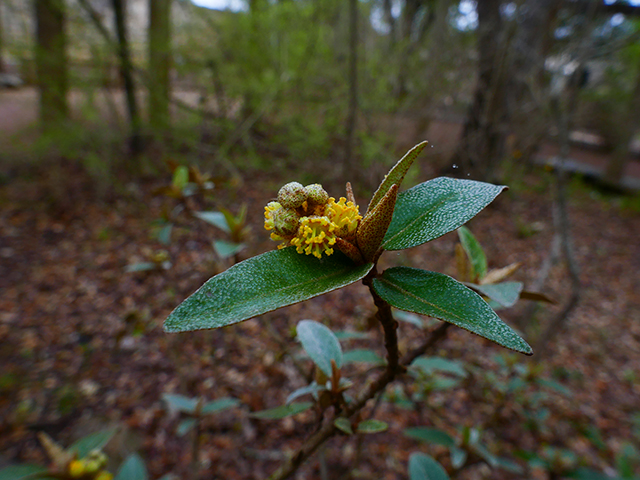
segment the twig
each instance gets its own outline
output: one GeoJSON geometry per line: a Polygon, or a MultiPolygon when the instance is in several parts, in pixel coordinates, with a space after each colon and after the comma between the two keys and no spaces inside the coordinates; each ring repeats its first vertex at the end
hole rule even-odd
{"type": "MultiPolygon", "coordinates": [[[[392,316],[390,306],[378,297],[376,304],[379,308],[378,317],[383,325],[385,335],[385,345],[391,346],[391,352],[388,348],[388,364],[386,369],[380,376],[363,388],[352,403],[348,405],[344,413],[346,417],[351,417],[362,409],[369,400],[385,389],[387,385],[393,381],[398,371],[405,368],[416,358],[435,346],[444,337],[449,324],[443,324],[432,332],[422,345],[403,357],[402,361],[398,362],[397,338],[395,321],[392,316]],[[388,345],[391,340],[386,336],[388,332],[396,341],[395,346],[388,345]],[[386,329],[384,323],[389,325],[386,329]]],[[[290,457],[288,461],[272,474],[268,480],[283,480],[290,477],[306,459],[310,457],[317,449],[322,444],[338,432],[332,421],[323,425],[317,432],[308,438],[295,454],[290,457]]],[[[375,273],[369,277],[365,278],[364,284],[370,283],[375,273]]]]}

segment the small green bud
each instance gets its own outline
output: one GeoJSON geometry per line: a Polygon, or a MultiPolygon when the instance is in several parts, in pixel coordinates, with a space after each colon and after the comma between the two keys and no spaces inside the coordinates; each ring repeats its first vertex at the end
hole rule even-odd
{"type": "Polygon", "coordinates": [[[278,193],[278,201],[284,208],[299,208],[307,199],[307,194],[305,189],[299,182],[290,182],[281,187],[278,193]]]}
{"type": "Polygon", "coordinates": [[[318,184],[312,184],[305,187],[305,189],[307,196],[307,200],[310,205],[324,205],[328,202],[329,196],[327,192],[323,189],[322,185],[318,184]]]}
{"type": "Polygon", "coordinates": [[[286,237],[294,235],[298,231],[299,217],[295,210],[287,208],[283,208],[273,212],[274,226],[274,232],[279,235],[286,237]]]}

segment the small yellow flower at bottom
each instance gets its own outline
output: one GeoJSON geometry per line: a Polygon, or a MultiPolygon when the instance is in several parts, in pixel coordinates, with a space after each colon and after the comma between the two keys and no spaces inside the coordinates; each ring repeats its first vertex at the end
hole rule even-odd
{"type": "Polygon", "coordinates": [[[79,478],[83,476],[86,472],[85,463],[81,460],[74,460],[69,463],[68,469],[68,473],[70,477],[75,478],[79,478]]]}
{"type": "Polygon", "coordinates": [[[93,479],[96,480],[112,480],[113,478],[113,474],[105,470],[103,470],[93,479]]]}
{"type": "Polygon", "coordinates": [[[332,246],[336,243],[336,237],[335,233],[336,225],[326,217],[311,216],[313,217],[302,217],[300,220],[300,226],[297,235],[291,240],[291,244],[296,246],[296,251],[301,254],[303,253],[321,258],[323,253],[330,255],[334,253],[332,246]]]}

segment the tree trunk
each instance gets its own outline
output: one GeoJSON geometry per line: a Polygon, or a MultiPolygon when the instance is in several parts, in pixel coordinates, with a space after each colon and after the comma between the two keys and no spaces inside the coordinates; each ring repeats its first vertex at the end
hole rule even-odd
{"type": "Polygon", "coordinates": [[[171,6],[172,0],[149,0],[148,58],[148,70],[149,120],[151,128],[156,132],[162,132],[167,130],[169,126],[170,69],[171,65],[171,6]]]}
{"type": "Polygon", "coordinates": [[[353,151],[355,143],[358,103],[358,71],[357,67],[358,57],[357,53],[358,41],[358,0],[349,0],[349,16],[350,26],[349,30],[350,34],[349,45],[349,102],[348,113],[346,123],[346,137],[345,153],[343,167],[343,173],[347,176],[354,179],[358,172],[353,159],[353,151]]]}
{"type": "Polygon", "coordinates": [[[478,77],[473,103],[470,108],[458,149],[453,158],[453,165],[458,164],[464,172],[471,174],[476,178],[489,181],[493,180],[496,166],[504,154],[506,113],[506,90],[505,86],[507,74],[506,55],[507,48],[504,44],[504,32],[500,11],[501,0],[478,0],[477,5],[478,20],[477,39],[477,48],[479,56],[478,77]]]}
{"type": "Polygon", "coordinates": [[[65,0],[35,0],[36,25],[36,57],[39,97],[40,120],[43,131],[49,131],[60,126],[60,122],[66,121],[69,111],[66,95],[68,90],[66,48],[65,19],[65,0]]]}
{"type": "Polygon", "coordinates": [[[606,168],[604,180],[607,185],[614,187],[620,187],[629,158],[629,146],[634,134],[640,123],[640,70],[636,78],[636,82],[623,119],[619,122],[618,127],[621,131],[613,153],[606,168]]]}
{"type": "Polygon", "coordinates": [[[112,0],[116,31],[118,39],[118,54],[121,78],[124,84],[128,114],[131,128],[130,147],[130,151],[133,156],[138,156],[142,151],[141,124],[138,106],[135,94],[135,86],[133,76],[133,66],[131,60],[128,41],[128,36],[126,24],[126,5],[125,0],[112,0]]]}
{"type": "Polygon", "coordinates": [[[556,0],[529,0],[520,8],[518,27],[515,37],[513,59],[513,64],[511,68],[508,104],[509,125],[514,137],[513,147],[526,159],[532,156],[548,133],[548,117],[544,113],[547,95],[544,74],[544,64],[553,42],[552,32],[561,3],[556,0]]]}
{"type": "Polygon", "coordinates": [[[4,73],[5,70],[4,65],[4,54],[3,31],[2,14],[2,10],[4,6],[3,3],[5,3],[1,0],[0,1],[0,74],[4,73]]]}

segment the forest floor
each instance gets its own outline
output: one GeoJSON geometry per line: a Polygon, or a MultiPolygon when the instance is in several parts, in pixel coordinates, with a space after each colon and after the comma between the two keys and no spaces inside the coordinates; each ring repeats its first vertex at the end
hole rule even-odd
{"type": "MultiPolygon", "coordinates": [[[[249,413],[283,404],[288,394],[307,383],[312,368],[294,338],[296,322],[311,318],[338,330],[363,333],[363,339],[343,341],[343,349],[372,348],[384,357],[381,333],[372,318],[376,309],[361,283],[224,329],[172,335],[164,333],[161,325],[172,309],[211,276],[229,266],[214,255],[210,241],[225,236],[213,227],[185,216],[173,230],[169,246],[158,242],[156,222],[176,201],[153,193],[171,178],[128,183],[107,198],[96,196],[94,182],[76,165],[65,161],[57,171],[50,164],[15,170],[0,186],[0,463],[46,463],[35,434],[42,430],[64,444],[101,429],[118,425],[119,433],[106,450],[114,460],[137,450],[145,460],[153,478],[171,472],[183,479],[191,479],[191,439],[176,435],[179,416],[167,410],[161,395],[171,393],[215,399],[228,396],[239,399],[239,407],[203,421],[198,478],[263,480],[316,426],[313,410],[282,420],[258,420],[249,413]],[[125,267],[152,259],[160,251],[170,259],[171,268],[129,273],[125,267]]],[[[569,186],[569,214],[582,287],[580,303],[543,358],[518,356],[462,330],[453,328],[434,355],[460,360],[469,375],[463,382],[430,393],[426,401],[409,406],[402,395],[420,395],[429,381],[413,382],[407,375],[388,388],[384,402],[371,402],[364,413],[389,423],[389,432],[363,436],[338,436],[300,470],[297,479],[320,479],[324,462],[330,479],[405,479],[410,452],[429,452],[451,468],[447,450],[415,442],[401,433],[407,427],[432,426],[458,436],[457,426],[483,428],[483,442],[490,451],[526,466],[522,458],[536,454],[555,464],[565,461],[555,454],[565,449],[574,453],[577,462],[612,474],[618,458],[629,444],[640,450],[640,213],[637,199],[604,195],[576,179],[569,186]],[[504,386],[520,380],[521,388],[510,391],[504,386]]],[[[514,278],[531,285],[549,251],[553,235],[550,193],[553,178],[548,171],[515,174],[506,193],[468,224],[487,252],[491,269],[522,262],[514,278]]],[[[246,203],[252,232],[243,258],[275,248],[263,227],[263,207],[289,178],[274,172],[245,170],[242,184],[223,183],[215,189],[215,201],[234,211],[246,203]]],[[[537,307],[531,320],[523,321],[526,304],[499,313],[508,323],[520,325],[530,343],[569,298],[570,284],[563,263],[553,267],[544,291],[560,304],[537,307]]],[[[406,264],[455,276],[454,232],[418,248],[384,254],[383,265],[406,264]]],[[[510,473],[476,461],[454,476],[459,479],[551,478],[544,468],[528,469],[526,474],[510,473]]],[[[407,351],[427,334],[410,323],[400,322],[400,350],[407,351]]],[[[357,389],[372,372],[372,366],[358,363],[345,369],[357,389]]],[[[416,183],[438,175],[430,162],[418,160],[416,183]]],[[[337,198],[343,187],[317,179],[337,198]]],[[[363,210],[367,197],[355,192],[363,210]]],[[[198,208],[214,208],[203,199],[198,208]]]]}

